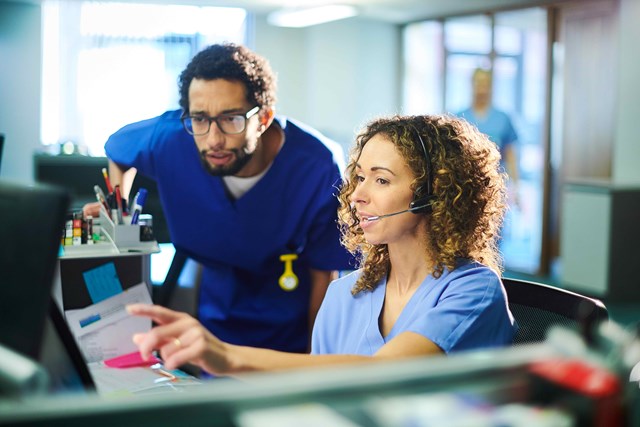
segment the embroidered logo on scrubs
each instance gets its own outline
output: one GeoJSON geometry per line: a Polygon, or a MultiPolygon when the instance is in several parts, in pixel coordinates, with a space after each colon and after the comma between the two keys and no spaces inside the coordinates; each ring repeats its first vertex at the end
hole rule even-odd
{"type": "Polygon", "coordinates": [[[278,281],[279,285],[283,290],[287,291],[291,291],[297,288],[299,281],[298,277],[293,271],[292,265],[294,260],[295,260],[299,257],[295,254],[285,254],[280,256],[280,260],[285,263],[284,269],[284,273],[280,277],[278,281]]]}

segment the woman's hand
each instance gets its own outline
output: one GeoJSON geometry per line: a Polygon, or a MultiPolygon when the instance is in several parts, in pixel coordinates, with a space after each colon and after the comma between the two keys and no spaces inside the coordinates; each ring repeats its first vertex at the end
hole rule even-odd
{"type": "Polygon", "coordinates": [[[169,369],[174,369],[186,363],[191,363],[213,374],[226,374],[230,372],[230,364],[228,360],[228,345],[215,337],[198,321],[188,314],[174,311],[158,305],[134,304],[127,306],[127,310],[131,315],[147,317],[154,321],[157,325],[148,332],[135,334],[132,339],[138,347],[143,359],[148,360],[154,350],[158,350],[165,366],[169,369]]]}

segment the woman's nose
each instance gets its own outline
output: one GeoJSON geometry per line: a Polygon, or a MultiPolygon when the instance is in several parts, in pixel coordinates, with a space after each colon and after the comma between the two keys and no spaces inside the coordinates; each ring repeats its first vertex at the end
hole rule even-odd
{"type": "Polygon", "coordinates": [[[364,187],[363,183],[359,183],[356,187],[351,195],[351,202],[352,204],[361,203],[366,203],[366,191],[364,187]]]}

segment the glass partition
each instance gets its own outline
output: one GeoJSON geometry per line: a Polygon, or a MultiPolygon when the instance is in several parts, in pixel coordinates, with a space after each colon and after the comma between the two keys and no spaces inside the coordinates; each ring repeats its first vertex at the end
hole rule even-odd
{"type": "Polygon", "coordinates": [[[542,244],[544,132],[547,42],[547,11],[541,7],[514,11],[449,18],[412,24],[405,27],[403,34],[405,42],[404,61],[404,110],[410,114],[443,113],[461,114],[472,105],[472,75],[477,68],[487,70],[491,77],[490,95],[492,108],[504,112],[512,123],[517,139],[512,144],[514,156],[513,167],[509,165],[510,154],[502,150],[506,171],[510,173],[510,207],[502,233],[501,248],[507,269],[532,274],[540,270],[542,244]]]}

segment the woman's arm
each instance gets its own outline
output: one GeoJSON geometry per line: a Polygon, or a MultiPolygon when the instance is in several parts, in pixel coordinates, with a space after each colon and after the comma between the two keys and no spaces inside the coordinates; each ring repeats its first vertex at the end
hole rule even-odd
{"type": "Polygon", "coordinates": [[[397,359],[407,357],[443,353],[436,345],[426,338],[413,332],[405,332],[400,334],[384,346],[373,357],[356,355],[314,355],[289,353],[266,349],[234,345],[219,340],[195,319],[186,313],[180,313],[160,306],[139,304],[135,304],[127,307],[130,314],[152,318],[158,325],[148,332],[134,335],[134,341],[139,348],[143,358],[148,359],[154,350],[158,350],[167,368],[172,369],[187,363],[195,364],[207,372],[218,375],[235,375],[248,372],[281,370],[299,368],[307,368],[349,363],[358,363],[397,359]]]}

